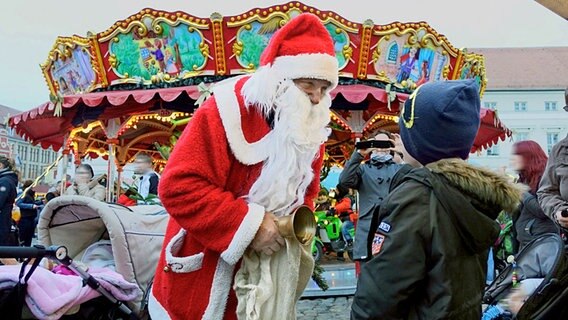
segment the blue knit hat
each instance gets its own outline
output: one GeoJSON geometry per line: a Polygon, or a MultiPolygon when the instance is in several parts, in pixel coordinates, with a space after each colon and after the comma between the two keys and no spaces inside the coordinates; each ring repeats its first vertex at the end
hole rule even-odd
{"type": "Polygon", "coordinates": [[[475,80],[458,80],[454,81],[440,81],[427,83],[419,87],[406,101],[399,120],[400,134],[405,148],[410,155],[423,165],[447,158],[460,158],[465,160],[469,155],[480,125],[480,106],[479,87],[475,80]]]}

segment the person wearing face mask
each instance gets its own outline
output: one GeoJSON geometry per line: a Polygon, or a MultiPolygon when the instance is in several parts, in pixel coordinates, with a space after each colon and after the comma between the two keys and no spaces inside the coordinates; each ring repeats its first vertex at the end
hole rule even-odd
{"type": "Polygon", "coordinates": [[[73,184],[66,189],[65,195],[79,195],[89,197],[101,201],[105,201],[106,188],[98,183],[102,176],[94,177],[94,172],[92,168],[89,164],[80,164],[75,171],[75,176],[73,184]]]}
{"type": "MultiPolygon", "coordinates": [[[[377,226],[374,217],[375,213],[388,193],[391,180],[402,165],[395,163],[390,149],[381,149],[369,148],[371,149],[357,150],[347,162],[339,178],[339,185],[345,188],[356,189],[359,193],[359,214],[353,250],[354,260],[362,262],[368,261],[372,257],[371,252],[371,236],[374,235],[377,226]],[[364,163],[361,163],[368,155],[370,159],[364,163]]],[[[380,131],[373,139],[380,141],[393,141],[393,136],[388,131],[380,131]]]]}

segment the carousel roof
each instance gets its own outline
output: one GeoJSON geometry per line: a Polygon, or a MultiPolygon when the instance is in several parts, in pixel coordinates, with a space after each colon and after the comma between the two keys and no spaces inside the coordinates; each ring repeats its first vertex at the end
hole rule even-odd
{"type": "MultiPolygon", "coordinates": [[[[334,12],[321,10],[295,1],[266,8],[256,8],[235,16],[224,16],[215,12],[208,18],[197,17],[181,11],[169,12],[147,8],[115,23],[107,30],[85,36],[58,37],[46,61],[41,67],[50,91],[50,101],[31,110],[11,117],[8,122],[20,134],[45,148],[71,148],[77,155],[84,155],[89,147],[84,140],[92,137],[98,141],[115,141],[120,138],[117,134],[125,134],[123,146],[131,145],[126,141],[137,134],[131,130],[159,130],[171,134],[172,130],[158,126],[136,126],[123,130],[102,130],[106,138],[76,131],[98,121],[103,128],[112,122],[124,129],[132,116],[139,114],[167,115],[176,112],[191,115],[203,93],[200,83],[213,83],[228,77],[250,73],[258,67],[259,57],[275,31],[300,13],[309,12],[319,17],[333,39],[339,67],[340,84],[332,93],[333,101],[331,119],[333,132],[328,144],[328,154],[339,164],[350,154],[354,139],[373,135],[379,129],[396,130],[400,106],[417,87],[425,82],[461,79],[476,79],[482,95],[486,85],[484,56],[457,48],[425,22],[376,24],[372,21],[352,22],[334,12]]],[[[472,152],[505,138],[510,133],[492,110],[482,110],[483,124],[472,152]]]]}

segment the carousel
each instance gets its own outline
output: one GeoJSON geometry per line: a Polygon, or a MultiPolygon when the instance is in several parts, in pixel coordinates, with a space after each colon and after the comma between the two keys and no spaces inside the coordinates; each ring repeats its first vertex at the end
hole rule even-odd
{"type": "MultiPolygon", "coordinates": [[[[457,48],[425,22],[376,24],[371,20],[352,22],[333,12],[320,10],[295,1],[266,8],[256,8],[235,16],[224,16],[214,12],[209,18],[197,17],[181,11],[169,12],[152,9],[145,9],[113,24],[110,28],[99,33],[89,33],[85,36],[58,37],[41,68],[50,92],[49,101],[33,109],[11,117],[8,124],[20,135],[35,144],[61,151],[65,159],[73,154],[77,165],[85,157],[103,157],[109,161],[108,183],[120,182],[122,169],[140,152],[149,153],[155,158],[158,172],[163,167],[179,135],[190,121],[193,113],[210,94],[210,85],[229,77],[254,72],[258,65],[260,56],[274,32],[299,13],[308,12],[318,15],[332,37],[339,66],[339,85],[332,93],[333,100],[331,118],[332,135],[327,143],[324,172],[334,165],[341,167],[353,151],[355,141],[372,136],[380,129],[396,132],[400,106],[416,88],[425,82],[458,79],[474,79],[479,83],[481,96],[487,84],[483,56],[457,48]]],[[[477,152],[511,135],[510,131],[502,124],[493,110],[481,109],[482,124],[471,152],[477,152]]],[[[115,188],[108,187],[107,201],[116,197],[115,188]]]]}

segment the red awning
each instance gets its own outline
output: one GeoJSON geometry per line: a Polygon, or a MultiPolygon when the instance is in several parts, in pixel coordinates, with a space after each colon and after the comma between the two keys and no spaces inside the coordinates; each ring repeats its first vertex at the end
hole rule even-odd
{"type": "Polygon", "coordinates": [[[501,121],[498,117],[496,111],[489,109],[481,108],[481,121],[480,128],[477,135],[472,148],[471,153],[483,150],[482,149],[490,147],[495,144],[500,140],[505,141],[506,138],[511,136],[512,134],[511,130],[506,127],[501,121]]]}
{"type": "MultiPolygon", "coordinates": [[[[111,106],[121,106],[131,97],[137,104],[144,104],[155,98],[159,97],[163,101],[170,102],[178,98],[181,94],[185,93],[195,101],[201,96],[197,86],[180,87],[161,89],[137,90],[121,91],[109,91],[89,93],[85,94],[64,96],[62,106],[65,109],[70,109],[80,104],[90,107],[96,107],[107,103],[111,106]]],[[[53,114],[55,107],[54,103],[50,102],[46,102],[33,109],[11,117],[9,121],[11,126],[17,125],[21,121],[27,121],[29,118],[34,119],[39,116],[45,115],[49,117],[54,117],[53,114]]]]}
{"type": "MultiPolygon", "coordinates": [[[[14,128],[18,134],[35,144],[39,144],[44,148],[53,147],[56,151],[62,146],[65,135],[74,127],[72,121],[80,107],[106,107],[97,119],[104,120],[147,112],[154,106],[156,101],[171,102],[179,98],[180,103],[192,104],[201,94],[196,86],[188,86],[162,89],[135,90],[121,91],[109,91],[67,96],[63,97],[63,113],[61,117],[54,116],[55,105],[51,102],[45,103],[31,110],[12,116],[9,120],[10,126],[14,128]]],[[[503,125],[493,110],[481,109],[482,124],[472,151],[474,152],[495,144],[499,139],[503,140],[512,133],[503,125]]],[[[335,99],[339,94],[349,102],[356,104],[366,101],[370,101],[372,105],[378,103],[386,105],[388,93],[383,89],[360,84],[354,85],[340,85],[330,95],[335,99]]],[[[407,99],[408,95],[397,92],[396,102],[403,102],[407,99]]],[[[397,113],[399,103],[393,103],[393,112],[397,113]]]]}
{"type": "MultiPolygon", "coordinates": [[[[375,100],[383,103],[387,103],[387,92],[383,89],[371,86],[359,84],[353,85],[340,85],[335,88],[331,93],[332,100],[339,94],[343,96],[346,100],[352,103],[360,103],[367,99],[367,98],[371,97],[375,100]]],[[[400,102],[405,102],[408,96],[409,95],[401,93],[397,93],[397,100],[400,102]]]]}

